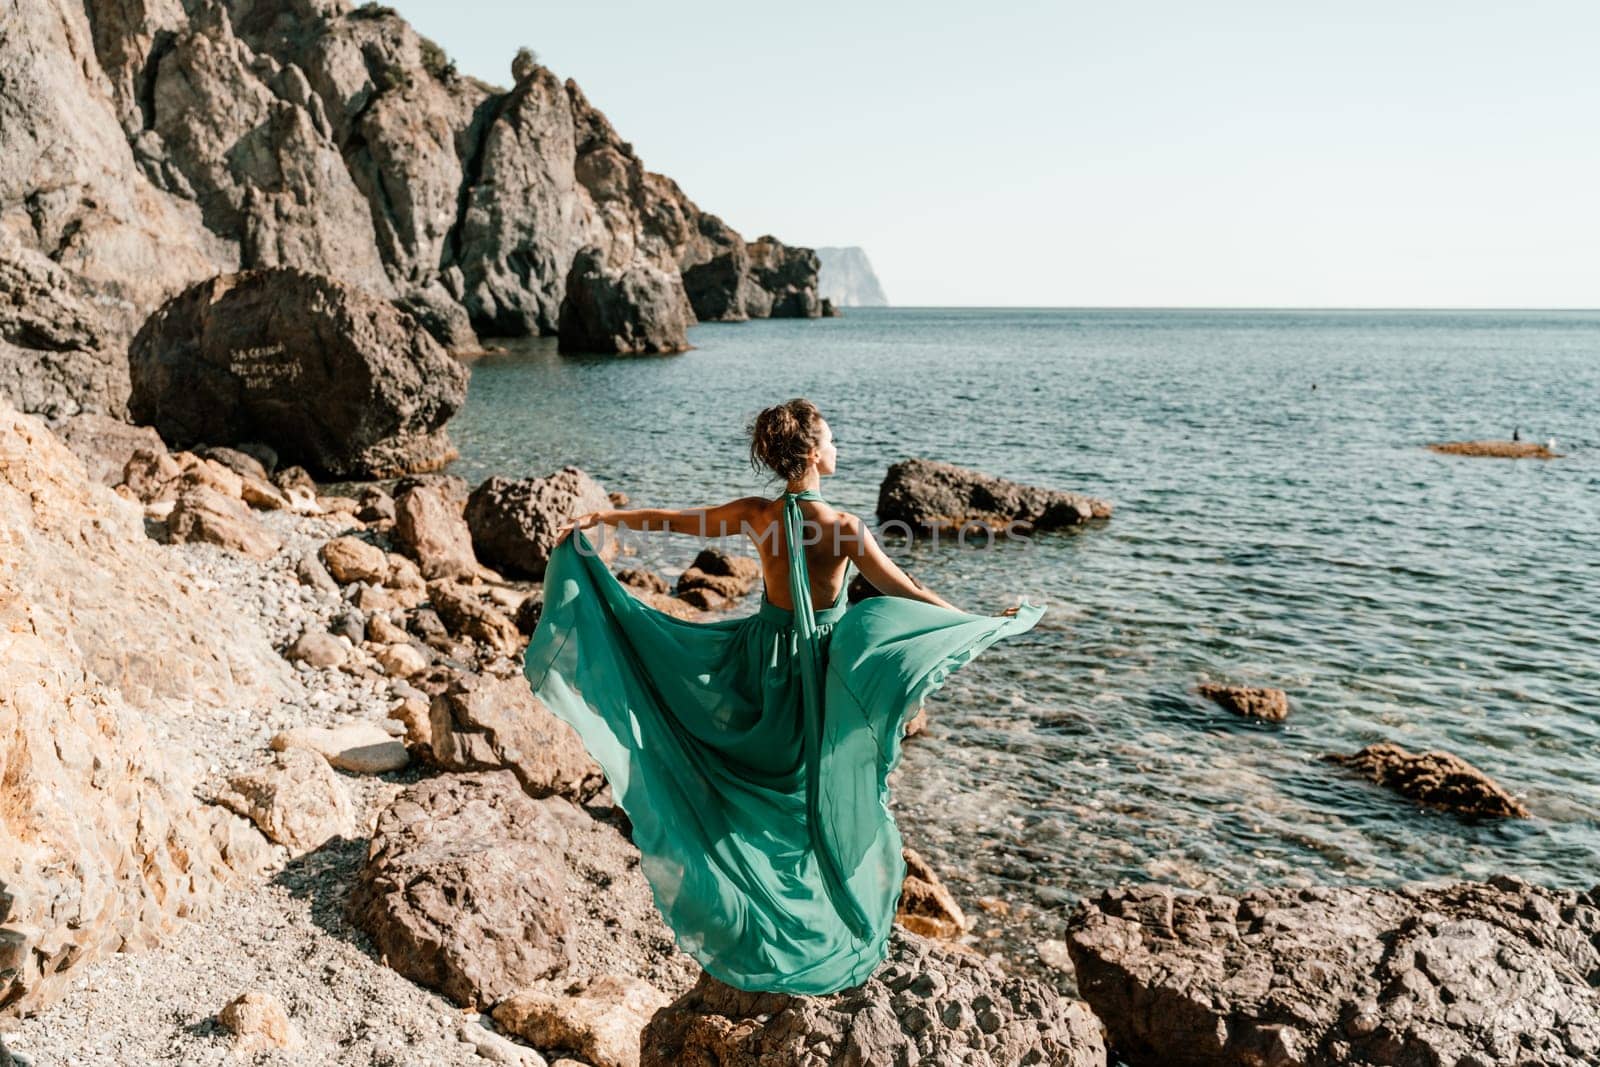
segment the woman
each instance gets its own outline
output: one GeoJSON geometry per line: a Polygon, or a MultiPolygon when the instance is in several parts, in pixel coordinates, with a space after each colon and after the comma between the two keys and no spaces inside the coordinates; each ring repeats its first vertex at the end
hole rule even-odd
{"type": "Polygon", "coordinates": [[[887,776],[899,760],[903,727],[925,697],[955,669],[998,639],[1031,629],[1044,610],[1025,601],[994,616],[968,615],[910,580],[882,550],[861,518],[830,507],[819,492],[820,477],[835,470],[836,451],[828,425],[811,401],[797,399],[763,410],[751,425],[751,460],[787,481],[779,498],[745,497],[717,507],[676,511],[642,509],[590,512],[567,524],[548,564],[543,613],[525,655],[524,673],[541,701],[574,728],[605,773],[617,803],[627,812],[657,906],[683,948],[716,978],[742,989],[819,994],[859,985],[884,958],[904,874],[900,836],[887,807],[887,776]],[[761,606],[753,615],[706,622],[684,621],[638,601],[612,575],[583,530],[602,524],[720,537],[744,534],[757,544],[765,582],[761,606]],[[884,595],[849,606],[845,592],[853,565],[884,595]]]}

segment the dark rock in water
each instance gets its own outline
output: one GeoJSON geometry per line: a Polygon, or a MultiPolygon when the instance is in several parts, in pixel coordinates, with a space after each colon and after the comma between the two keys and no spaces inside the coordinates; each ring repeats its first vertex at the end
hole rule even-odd
{"type": "MultiPolygon", "coordinates": [[[[869,582],[866,577],[858,571],[851,580],[847,588],[847,601],[852,604],[884,594],[869,582]]],[[[905,572],[908,579],[920,589],[923,585],[917,577],[909,572],[905,572]]]]}
{"type": "Polygon", "coordinates": [[[842,313],[837,305],[830,298],[822,297],[820,301],[819,315],[822,317],[841,317],[842,313]]]}
{"type": "Polygon", "coordinates": [[[141,451],[164,453],[166,448],[159,434],[152,427],[132,425],[120,419],[105,414],[81,413],[52,424],[51,429],[68,448],[83,461],[92,479],[106,485],[116,485],[122,482],[124,469],[134,454],[141,451]]]}
{"type": "Polygon", "coordinates": [[[635,568],[627,568],[616,572],[617,579],[623,584],[642,591],[665,595],[670,593],[672,586],[666,579],[652,571],[635,568]]]}
{"type": "Polygon", "coordinates": [[[484,348],[473,328],[468,313],[439,286],[427,289],[415,291],[396,300],[396,305],[408,314],[453,356],[459,359],[483,354],[484,348]]]}
{"type": "MultiPolygon", "coordinates": [[[[166,298],[203,279],[234,270],[291,267],[339,279],[401,307],[452,354],[476,350],[475,334],[555,334],[568,270],[581,246],[598,244],[619,268],[681,273],[721,274],[693,300],[702,319],[740,318],[797,303],[758,285],[743,238],[645,165],[576,84],[535,63],[523,63],[509,92],[459,74],[441,50],[385,5],[326,3],[124,5],[61,0],[14,0],[0,42],[0,78],[8,107],[0,131],[0,392],[30,411],[57,417],[88,411],[122,416],[129,393],[126,341],[166,298]]],[[[780,274],[777,286],[815,289],[802,266],[780,274]]]]}
{"type": "Polygon", "coordinates": [[[381,477],[440,466],[455,456],[443,427],[465,399],[467,371],[409,318],[386,302],[332,280],[295,270],[276,269],[221,276],[196,285],[168,302],[141,329],[130,350],[131,412],[156,427],[175,448],[198,442],[267,441],[286,459],[336,477],[381,477]]]}
{"type": "Polygon", "coordinates": [[[1082,1004],[1069,1001],[1039,981],[1007,976],[996,965],[977,955],[896,930],[887,960],[864,985],[827,996],[809,997],[740,991],[704,974],[693,989],[658,1012],[640,1035],[640,1067],[855,1067],[914,1064],[1056,1065],[1060,1067],[1104,1067],[1107,1055],[1097,1024],[1082,1004]]]}
{"type": "Polygon", "coordinates": [[[632,973],[674,992],[686,985],[687,960],[671,950],[671,937],[657,915],[634,848],[615,828],[560,797],[533,800],[507,771],[436,776],[409,788],[379,815],[366,862],[349,899],[348,912],[393,969],[465,1006],[488,1007],[544,978],[589,976],[599,973],[632,973]]]}
{"type": "Polygon", "coordinates": [[[1202,683],[1196,689],[1200,696],[1242,716],[1273,722],[1282,722],[1287,718],[1289,711],[1288,695],[1281,689],[1264,687],[1250,687],[1227,685],[1215,683],[1202,683]]]}
{"type": "Polygon", "coordinates": [[[1068,942],[1080,990],[1105,1025],[1114,1051],[1133,1067],[1342,1067],[1346,1065],[1489,1067],[1573,1067],[1600,1062],[1600,892],[1559,892],[1500,877],[1484,883],[1390,889],[1363,887],[1254,890],[1238,897],[1182,894],[1164,887],[1119,888],[1081,905],[1071,919],[1068,942]]]}
{"type": "MultiPolygon", "coordinates": [[[[608,510],[609,501],[603,488],[579,468],[567,467],[547,477],[516,479],[494,476],[484,482],[470,495],[464,512],[478,559],[510,576],[542,579],[561,529],[568,520],[591,511],[608,510]]],[[[599,546],[601,558],[610,561],[618,550],[616,537],[598,527],[585,531],[585,536],[599,546]]]]}
{"type": "Polygon", "coordinates": [[[882,307],[888,304],[887,298],[864,250],[858,247],[820,247],[815,250],[819,260],[818,291],[822,298],[831,301],[836,307],[882,307]]]}
{"type": "Polygon", "coordinates": [[[1013,522],[1023,531],[1060,529],[1081,525],[1095,519],[1109,518],[1113,509],[1109,502],[1077,494],[1027,486],[947,463],[918,458],[892,464],[881,484],[876,513],[881,526],[901,524],[913,533],[933,531],[954,532],[968,526],[986,526],[993,536],[1002,536],[1013,522]]]}
{"type": "Polygon", "coordinates": [[[710,547],[699,552],[691,565],[679,576],[675,593],[701,610],[712,610],[738,601],[747,595],[762,582],[761,562],[753,557],[730,554],[710,547]]]}
{"type": "Polygon", "coordinates": [[[1527,817],[1530,813],[1524,805],[1480,770],[1454,754],[1441,751],[1414,753],[1392,743],[1369,745],[1353,755],[1327,754],[1325,760],[1356,770],[1371,780],[1422,804],[1469,816],[1498,817],[1527,817]]]}
{"type": "Polygon", "coordinates": [[[760,317],[770,313],[774,294],[765,290],[752,274],[750,248],[741,236],[718,217],[701,213],[698,219],[698,235],[705,248],[691,261],[684,264],[682,274],[685,292],[699,321],[743,321],[753,316],[760,317]]]}
{"type": "Polygon", "coordinates": [[[817,283],[818,261],[812,249],[787,246],[771,235],[766,235],[749,244],[747,248],[751,275],[759,291],[749,294],[744,311],[751,317],[818,317],[821,309],[816,287],[817,283]]]}
{"type": "Polygon", "coordinates": [[[567,276],[559,323],[559,348],[563,353],[630,354],[668,354],[688,350],[685,297],[678,276],[642,264],[619,270],[607,265],[600,250],[589,246],[578,253],[567,276]]]}

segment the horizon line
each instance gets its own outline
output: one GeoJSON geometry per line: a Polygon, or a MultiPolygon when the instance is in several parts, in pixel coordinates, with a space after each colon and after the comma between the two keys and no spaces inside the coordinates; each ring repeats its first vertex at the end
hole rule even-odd
{"type": "Polygon", "coordinates": [[[886,304],[882,305],[835,305],[841,311],[916,310],[1000,310],[1071,311],[1256,311],[1260,312],[1341,311],[1364,312],[1381,311],[1432,312],[1600,312],[1599,307],[1436,305],[1140,305],[1018,305],[952,304],[936,305],[886,304]]]}

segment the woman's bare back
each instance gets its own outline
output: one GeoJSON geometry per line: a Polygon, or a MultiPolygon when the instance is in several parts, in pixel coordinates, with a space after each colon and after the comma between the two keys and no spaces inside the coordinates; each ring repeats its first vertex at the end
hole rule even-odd
{"type": "MultiPolygon", "coordinates": [[[[802,538],[809,578],[812,604],[817,611],[835,604],[844,583],[850,548],[849,527],[852,517],[822,501],[799,500],[803,520],[802,538]]],[[[792,608],[794,603],[789,586],[788,552],[783,527],[784,501],[781,497],[758,506],[747,527],[761,560],[766,593],[771,602],[783,608],[792,608]]]]}

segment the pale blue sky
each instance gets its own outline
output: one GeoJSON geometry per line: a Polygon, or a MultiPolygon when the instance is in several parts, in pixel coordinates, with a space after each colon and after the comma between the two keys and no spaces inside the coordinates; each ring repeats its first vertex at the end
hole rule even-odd
{"type": "Polygon", "coordinates": [[[735,2],[636,3],[611,0],[555,5],[499,0],[391,0],[425,34],[443,44],[464,71],[505,86],[514,49],[526,43],[559,75],[574,77],[651,168],[675,178],[695,201],[751,237],[770,231],[792,244],[865,246],[893,302],[906,305],[1600,307],[1600,5],[1591,0],[1258,2],[840,3],[777,6],[735,2]]]}

